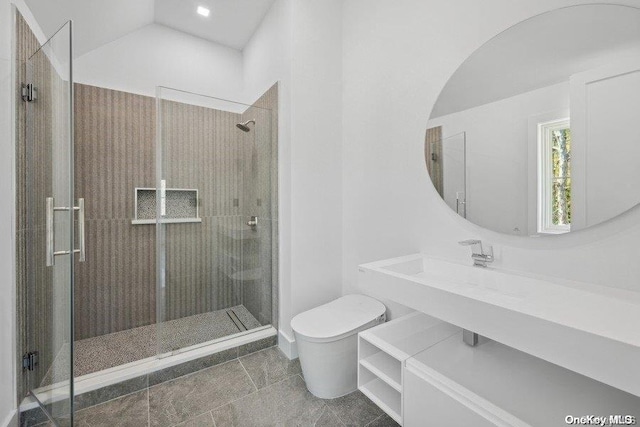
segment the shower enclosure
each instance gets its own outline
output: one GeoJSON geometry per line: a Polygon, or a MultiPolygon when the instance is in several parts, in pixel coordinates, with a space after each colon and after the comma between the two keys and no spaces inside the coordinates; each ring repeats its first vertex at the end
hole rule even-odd
{"type": "Polygon", "coordinates": [[[144,362],[147,375],[151,363],[205,347],[211,354],[241,338],[250,343],[252,334],[277,327],[277,307],[273,297],[277,290],[277,115],[277,85],[250,106],[159,86],[155,97],[72,83],[71,23],[67,24],[42,48],[19,15],[15,24],[21,63],[17,81],[23,83],[23,101],[17,105],[18,124],[16,183],[17,224],[16,235],[20,366],[20,399],[31,394],[58,425],[73,421],[75,385],[126,370],[129,378],[144,362]]]}
{"type": "Polygon", "coordinates": [[[248,106],[168,88],[159,87],[157,91],[156,199],[161,202],[154,205],[159,222],[156,229],[157,241],[157,307],[158,353],[162,355],[213,340],[243,333],[272,323],[272,177],[271,110],[255,106],[248,106]]]}

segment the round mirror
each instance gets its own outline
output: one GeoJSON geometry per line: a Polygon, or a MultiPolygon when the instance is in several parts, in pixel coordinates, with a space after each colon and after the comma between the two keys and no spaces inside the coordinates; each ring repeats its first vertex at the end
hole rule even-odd
{"type": "Polygon", "coordinates": [[[628,6],[596,4],[567,7],[539,15],[518,24],[496,36],[471,55],[452,76],[440,94],[428,121],[425,143],[425,161],[432,183],[447,205],[461,215],[479,226],[499,232],[527,236],[565,233],[586,228],[613,218],[640,203],[640,9],[628,6]]]}

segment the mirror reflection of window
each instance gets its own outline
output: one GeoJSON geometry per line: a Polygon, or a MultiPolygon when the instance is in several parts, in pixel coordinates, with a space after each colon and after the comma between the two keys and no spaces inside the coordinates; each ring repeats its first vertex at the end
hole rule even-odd
{"type": "Polygon", "coordinates": [[[571,221],[571,132],[569,119],[561,119],[550,122],[538,124],[539,157],[538,162],[539,195],[538,202],[538,233],[558,234],[570,231],[571,221]]]}

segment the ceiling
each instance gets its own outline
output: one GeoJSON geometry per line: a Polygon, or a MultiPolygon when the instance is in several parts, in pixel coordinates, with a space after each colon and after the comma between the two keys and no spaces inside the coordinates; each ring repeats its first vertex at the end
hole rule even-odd
{"type": "Polygon", "coordinates": [[[32,13],[46,35],[50,36],[68,20],[74,20],[74,35],[75,57],[79,56],[154,22],[201,38],[239,50],[243,49],[263,19],[275,0],[55,0],[25,0],[32,13]],[[208,7],[212,11],[207,19],[195,12],[198,6],[208,7]]]}
{"type": "Polygon", "coordinates": [[[205,39],[214,42],[240,50],[243,49],[260,24],[275,0],[155,0],[155,22],[205,39]],[[196,10],[199,5],[211,9],[210,15],[206,18],[197,14],[196,10]]]}

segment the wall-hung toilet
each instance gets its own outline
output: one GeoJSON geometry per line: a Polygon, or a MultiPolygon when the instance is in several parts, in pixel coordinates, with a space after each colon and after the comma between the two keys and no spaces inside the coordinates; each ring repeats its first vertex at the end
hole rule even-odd
{"type": "Polygon", "coordinates": [[[364,295],[346,295],[329,303],[299,314],[292,319],[291,326],[294,332],[303,373],[309,391],[316,396],[322,398],[335,398],[357,390],[357,336],[359,332],[385,322],[385,307],[381,302],[364,295]]]}

